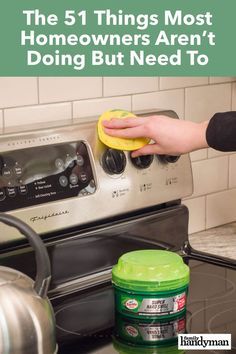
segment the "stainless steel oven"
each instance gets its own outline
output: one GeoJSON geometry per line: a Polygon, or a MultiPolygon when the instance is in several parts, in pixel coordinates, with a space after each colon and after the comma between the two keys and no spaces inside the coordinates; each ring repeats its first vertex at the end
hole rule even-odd
{"type": "MultiPolygon", "coordinates": [[[[181,318],[176,325],[191,333],[222,331],[228,331],[235,342],[235,326],[236,302],[234,298],[236,282],[234,262],[194,251],[188,243],[188,210],[180,201],[191,194],[193,189],[191,166],[189,156],[146,156],[133,159],[128,152],[109,149],[97,139],[96,118],[82,120],[73,125],[7,134],[0,137],[0,210],[19,217],[41,235],[49,252],[52,266],[52,280],[49,296],[52,302],[56,316],[59,353],[123,353],[128,352],[159,353],[158,349],[152,346],[137,348],[131,342],[120,342],[116,335],[113,293],[111,282],[111,269],[121,255],[126,252],[139,249],[165,249],[180,253],[191,268],[191,281],[188,302],[187,317],[181,318]]],[[[1,264],[16,268],[33,277],[35,272],[35,266],[32,251],[19,234],[10,228],[1,225],[0,258],[1,264]]],[[[142,115],[159,114],[166,114],[174,119],[178,118],[174,112],[170,111],[155,110],[141,113],[142,115]]],[[[157,329],[161,335],[173,329],[171,323],[157,329]]]]}

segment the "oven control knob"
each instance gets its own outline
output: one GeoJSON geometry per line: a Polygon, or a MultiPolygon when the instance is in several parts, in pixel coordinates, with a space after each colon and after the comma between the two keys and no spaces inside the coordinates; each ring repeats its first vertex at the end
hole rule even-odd
{"type": "Polygon", "coordinates": [[[159,160],[161,161],[159,162],[166,163],[173,163],[177,162],[180,157],[180,156],[164,155],[157,155],[159,160]]]}
{"type": "Polygon", "coordinates": [[[106,173],[107,172],[109,174],[120,174],[125,170],[126,164],[126,158],[124,152],[122,151],[109,148],[110,149],[107,149],[103,155],[102,160],[102,165],[106,173]]]}
{"type": "Polygon", "coordinates": [[[143,155],[145,156],[140,156],[133,158],[131,156],[131,161],[133,165],[139,169],[145,169],[149,167],[152,164],[154,157],[153,155],[143,155]]]}

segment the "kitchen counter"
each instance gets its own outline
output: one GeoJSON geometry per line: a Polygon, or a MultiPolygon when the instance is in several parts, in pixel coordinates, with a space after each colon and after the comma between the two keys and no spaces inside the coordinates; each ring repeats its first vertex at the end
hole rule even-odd
{"type": "Polygon", "coordinates": [[[203,231],[189,235],[190,245],[197,250],[214,254],[225,257],[236,259],[236,222],[231,223],[223,225],[203,231]]]}

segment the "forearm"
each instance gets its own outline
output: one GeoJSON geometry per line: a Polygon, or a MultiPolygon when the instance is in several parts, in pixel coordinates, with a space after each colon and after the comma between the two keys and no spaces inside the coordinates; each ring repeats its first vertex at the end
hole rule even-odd
{"type": "Polygon", "coordinates": [[[234,112],[217,113],[208,121],[197,123],[187,120],[173,119],[169,117],[160,115],[156,116],[132,118],[120,119],[113,119],[109,121],[103,121],[105,132],[109,135],[129,139],[144,137],[150,138],[153,142],[131,153],[133,157],[150,154],[158,154],[179,155],[204,148],[211,147],[217,150],[224,151],[236,151],[236,111],[234,112]]]}
{"type": "Polygon", "coordinates": [[[191,141],[192,147],[188,150],[193,151],[200,149],[209,147],[206,137],[206,132],[208,127],[209,121],[203,121],[205,122],[198,123],[196,124],[196,128],[194,129],[194,133],[191,141]]]}

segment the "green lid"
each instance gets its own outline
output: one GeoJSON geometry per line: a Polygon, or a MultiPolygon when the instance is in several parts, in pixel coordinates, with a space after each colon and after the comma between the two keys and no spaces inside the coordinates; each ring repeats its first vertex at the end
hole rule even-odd
{"type": "Polygon", "coordinates": [[[175,253],[161,250],[141,250],[127,253],[121,256],[118,261],[118,264],[113,267],[112,272],[112,278],[114,285],[128,290],[147,291],[156,292],[174,290],[186,286],[189,282],[189,267],[184,264],[182,257],[175,253]]]}

